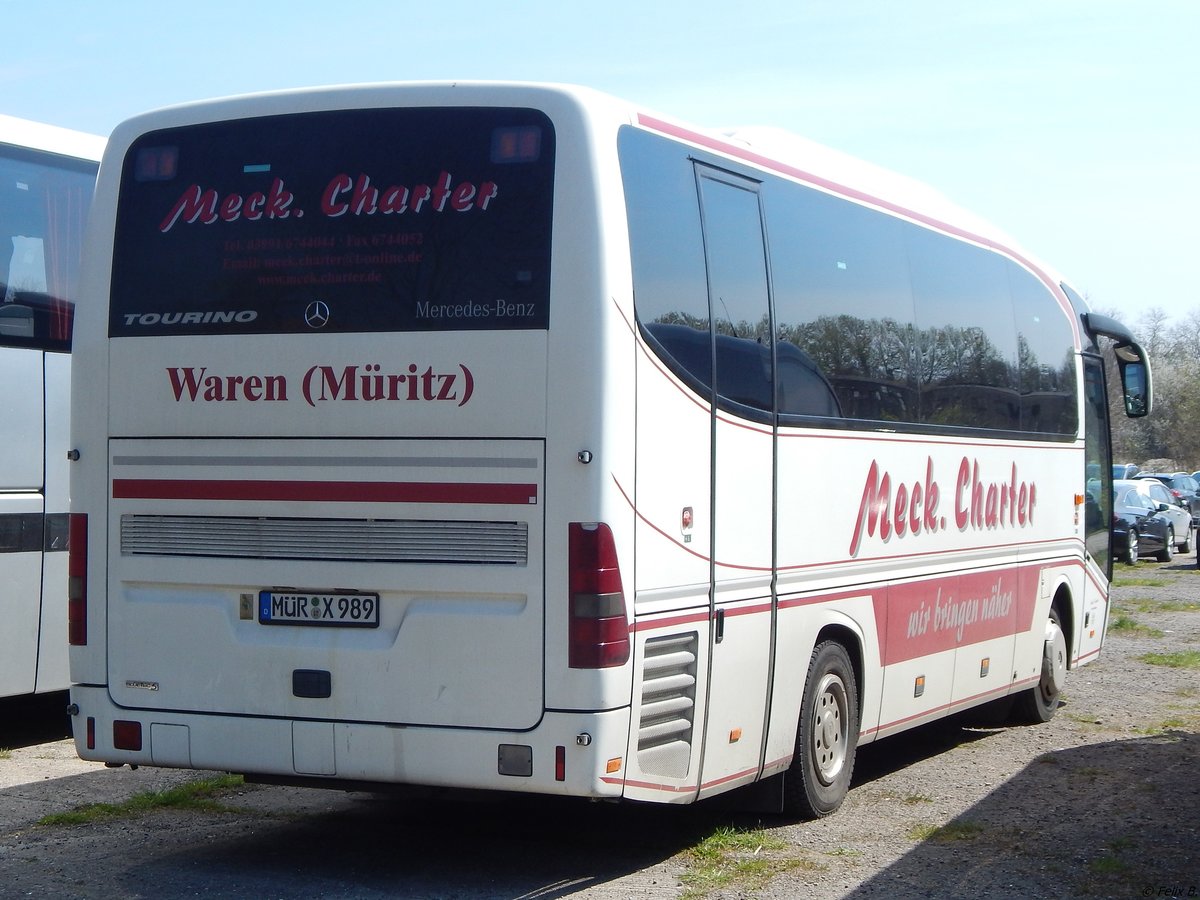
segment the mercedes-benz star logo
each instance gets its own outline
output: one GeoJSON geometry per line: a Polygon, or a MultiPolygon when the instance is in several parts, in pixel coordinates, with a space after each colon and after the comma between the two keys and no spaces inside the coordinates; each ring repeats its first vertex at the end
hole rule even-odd
{"type": "Polygon", "coordinates": [[[316,329],[324,327],[330,319],[330,311],[328,305],[323,301],[317,300],[309,303],[306,308],[304,316],[306,324],[311,328],[316,329]]]}

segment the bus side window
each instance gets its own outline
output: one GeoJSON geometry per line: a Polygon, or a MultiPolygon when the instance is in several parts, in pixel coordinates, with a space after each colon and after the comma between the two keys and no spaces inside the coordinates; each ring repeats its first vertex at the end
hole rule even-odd
{"type": "Polygon", "coordinates": [[[814,361],[803,350],[791,343],[782,341],[777,344],[778,406],[780,414],[785,414],[824,417],[842,417],[842,412],[840,403],[832,386],[814,361]]]}

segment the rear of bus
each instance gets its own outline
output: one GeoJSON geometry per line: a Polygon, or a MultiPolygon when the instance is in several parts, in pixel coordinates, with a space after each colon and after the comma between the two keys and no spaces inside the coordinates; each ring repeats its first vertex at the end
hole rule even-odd
{"type": "Polygon", "coordinates": [[[622,574],[632,523],[612,476],[631,467],[633,406],[623,374],[605,380],[613,355],[633,353],[628,325],[616,312],[600,248],[606,221],[624,221],[619,199],[600,194],[593,171],[616,170],[614,132],[595,126],[581,97],[565,91],[480,85],[426,85],[264,95],[150,113],[117,129],[103,163],[83,276],[93,302],[77,320],[73,437],[71,654],[76,741],[82,757],[106,762],[228,770],[277,779],[405,783],[611,796],[628,742],[631,672],[622,574]]]}

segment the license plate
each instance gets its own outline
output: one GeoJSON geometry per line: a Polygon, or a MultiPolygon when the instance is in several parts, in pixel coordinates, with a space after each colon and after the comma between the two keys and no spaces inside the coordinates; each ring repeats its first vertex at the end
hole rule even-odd
{"type": "Polygon", "coordinates": [[[309,625],[372,628],[379,626],[379,594],[369,593],[280,591],[262,590],[259,594],[258,621],[263,624],[276,625],[309,625]]]}

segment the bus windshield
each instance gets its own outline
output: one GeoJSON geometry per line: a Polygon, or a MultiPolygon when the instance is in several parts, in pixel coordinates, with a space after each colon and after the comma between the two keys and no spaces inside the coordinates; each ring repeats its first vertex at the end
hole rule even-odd
{"type": "Polygon", "coordinates": [[[231,333],[365,332],[547,328],[554,147],[554,132],[544,113],[526,109],[411,108],[343,110],[264,117],[157,131],[142,137],[125,156],[114,253],[110,315],[110,336],[231,333]]]}

